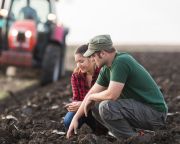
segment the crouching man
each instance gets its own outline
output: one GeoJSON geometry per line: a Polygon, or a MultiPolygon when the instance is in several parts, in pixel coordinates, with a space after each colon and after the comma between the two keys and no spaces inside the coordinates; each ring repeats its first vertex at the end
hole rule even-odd
{"type": "Polygon", "coordinates": [[[78,120],[81,116],[85,114],[87,116],[89,110],[91,109],[95,118],[99,121],[118,139],[123,138],[130,142],[134,142],[141,143],[148,142],[151,138],[150,134],[139,133],[137,130],[139,129],[144,130],[154,130],[164,125],[165,123],[167,111],[167,106],[162,94],[157,85],[151,76],[144,67],[137,62],[132,56],[126,53],[118,53],[113,46],[112,41],[109,35],[98,35],[91,39],[89,43],[88,49],[83,56],[88,57],[92,57],[98,67],[102,67],[100,73],[96,82],[87,94],[81,105],[78,110],[71,123],[67,133],[67,139],[73,134],[73,130],[75,134],[78,127],[78,120]]]}

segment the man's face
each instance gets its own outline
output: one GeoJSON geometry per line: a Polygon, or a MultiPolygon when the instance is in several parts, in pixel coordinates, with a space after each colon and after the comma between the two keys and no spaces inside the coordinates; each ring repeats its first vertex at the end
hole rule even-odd
{"type": "Polygon", "coordinates": [[[105,65],[104,59],[101,55],[101,51],[97,51],[99,52],[95,52],[95,53],[91,55],[91,58],[93,58],[96,64],[99,68],[103,66],[104,65],[105,65]]]}

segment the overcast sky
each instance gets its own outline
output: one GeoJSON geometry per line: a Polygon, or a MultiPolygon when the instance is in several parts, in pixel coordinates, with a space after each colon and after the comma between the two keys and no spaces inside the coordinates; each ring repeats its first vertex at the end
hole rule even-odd
{"type": "Polygon", "coordinates": [[[67,26],[70,28],[70,32],[68,36],[68,42],[72,44],[81,43],[85,43],[89,41],[89,39],[96,35],[101,34],[110,34],[114,42],[114,43],[125,44],[135,44],[133,43],[142,44],[180,44],[180,0],[60,0],[58,7],[59,16],[59,20],[63,22],[67,26]]]}

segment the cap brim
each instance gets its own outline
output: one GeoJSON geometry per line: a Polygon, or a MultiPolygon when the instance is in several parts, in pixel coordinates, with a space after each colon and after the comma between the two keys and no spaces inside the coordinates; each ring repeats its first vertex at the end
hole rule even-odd
{"type": "Polygon", "coordinates": [[[82,55],[85,57],[89,57],[96,52],[92,50],[88,50],[82,55]]]}

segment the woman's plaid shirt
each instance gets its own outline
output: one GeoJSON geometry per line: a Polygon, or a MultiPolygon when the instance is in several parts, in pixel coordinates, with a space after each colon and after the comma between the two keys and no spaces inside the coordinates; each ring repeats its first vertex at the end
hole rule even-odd
{"type": "Polygon", "coordinates": [[[100,69],[98,68],[96,68],[94,74],[92,78],[91,87],[89,87],[86,79],[86,72],[85,74],[76,72],[72,74],[71,78],[71,82],[73,95],[73,100],[80,101],[82,101],[87,93],[94,84],[95,83],[99,73],[100,69]]]}

